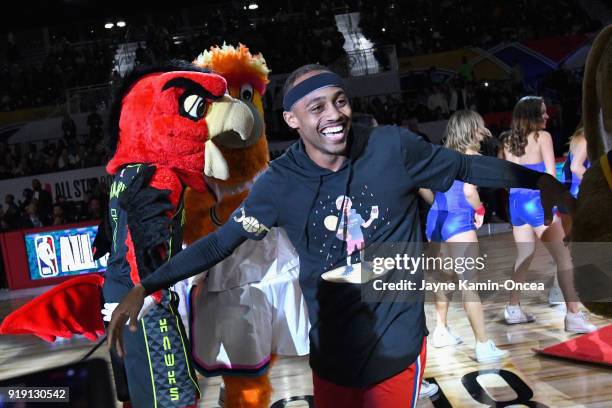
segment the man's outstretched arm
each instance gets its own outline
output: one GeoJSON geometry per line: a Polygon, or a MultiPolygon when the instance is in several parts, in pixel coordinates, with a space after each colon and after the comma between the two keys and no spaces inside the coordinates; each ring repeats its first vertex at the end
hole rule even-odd
{"type": "Polygon", "coordinates": [[[119,355],[123,355],[123,327],[129,319],[130,330],[135,331],[137,327],[137,318],[145,296],[158,290],[167,288],[179,281],[207,270],[233,253],[235,249],[247,239],[261,240],[269,228],[277,223],[277,208],[272,192],[274,184],[269,173],[265,172],[253,185],[248,196],[241,207],[237,209],[227,222],[215,232],[199,240],[173,257],[166,263],[144,279],[130,291],[122,300],[113,313],[108,329],[108,343],[110,347],[114,347],[119,355]],[[260,228],[252,229],[253,223],[257,224],[260,228]]]}
{"type": "Polygon", "coordinates": [[[131,331],[137,331],[138,315],[146,296],[159,290],[167,288],[179,281],[197,274],[209,269],[233,253],[235,249],[247,239],[227,223],[218,230],[202,238],[176,255],[130,290],[115,309],[108,327],[108,343],[110,347],[114,347],[120,357],[124,355],[123,340],[123,328],[129,319],[129,327],[131,331]]]}
{"type": "Polygon", "coordinates": [[[200,239],[180,252],[153,273],[141,281],[147,295],[158,290],[165,289],[182,280],[198,274],[209,269],[232,254],[236,248],[244,242],[247,238],[235,231],[237,230],[224,226],[230,224],[226,224],[212,233],[200,239]]]}
{"type": "Polygon", "coordinates": [[[486,156],[472,155],[464,155],[452,150],[429,144],[411,133],[402,130],[400,141],[405,165],[409,175],[413,178],[417,187],[428,188],[435,191],[446,191],[451,187],[453,180],[458,179],[477,186],[496,188],[512,187],[519,188],[540,189],[546,226],[552,221],[552,210],[555,205],[562,205],[572,213],[575,206],[575,201],[565,186],[559,182],[551,175],[535,171],[508,161],[486,156]]]}
{"type": "Polygon", "coordinates": [[[545,225],[549,225],[553,218],[553,208],[557,205],[567,208],[570,214],[574,213],[576,204],[568,189],[553,176],[547,173],[537,172],[520,165],[515,164],[508,161],[486,156],[460,155],[460,166],[456,177],[468,183],[484,187],[514,187],[536,189],[540,191],[541,201],[544,212],[545,225]]]}

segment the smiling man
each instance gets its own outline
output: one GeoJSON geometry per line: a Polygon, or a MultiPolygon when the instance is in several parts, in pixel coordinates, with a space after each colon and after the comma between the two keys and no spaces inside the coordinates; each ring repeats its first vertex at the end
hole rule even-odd
{"type": "Polygon", "coordinates": [[[335,201],[341,196],[372,221],[362,238],[364,247],[386,243],[404,243],[399,253],[419,256],[421,237],[417,204],[417,189],[423,187],[438,191],[446,191],[455,179],[487,187],[519,187],[540,189],[548,223],[552,218],[552,207],[558,203],[573,209],[572,197],[552,176],[527,169],[492,157],[468,156],[431,144],[403,128],[391,126],[364,128],[351,125],[351,110],[342,79],[323,66],[307,64],[290,75],[284,88],[284,119],[300,136],[300,141],[270,165],[254,184],[246,200],[226,224],[177,255],[131,290],[114,312],[109,329],[109,343],[123,354],[122,329],[128,319],[133,328],[146,295],[207,269],[228,256],[246,239],[261,239],[273,225],[284,228],[300,256],[300,284],[307,303],[312,327],[310,335],[310,362],[313,372],[315,404],[318,408],[335,407],[398,407],[415,406],[424,366],[427,333],[422,296],[416,295],[403,299],[391,294],[384,295],[381,302],[366,301],[362,296],[364,286],[373,284],[324,280],[322,274],[346,265],[347,244],[353,237],[346,223],[334,222],[335,230],[329,231],[329,217],[340,219],[347,203],[335,201]]]}

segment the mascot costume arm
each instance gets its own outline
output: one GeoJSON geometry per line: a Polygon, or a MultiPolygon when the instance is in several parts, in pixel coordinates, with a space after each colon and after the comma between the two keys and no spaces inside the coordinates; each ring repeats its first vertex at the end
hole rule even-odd
{"type": "MultiPolygon", "coordinates": [[[[229,258],[207,271],[206,279],[197,281],[190,294],[192,352],[197,369],[205,376],[222,375],[225,386],[225,406],[250,408],[269,407],[272,390],[268,374],[275,352],[291,355],[307,353],[308,321],[304,302],[297,282],[298,262],[295,251],[281,229],[273,229],[262,242],[247,241],[229,258]],[[272,291],[274,299],[286,300],[292,319],[280,329],[273,323],[283,321],[285,305],[272,305],[266,294],[272,291]],[[244,336],[237,342],[235,333],[240,333],[244,336]],[[301,347],[294,346],[297,337],[301,347]]],[[[265,130],[262,98],[265,92],[269,71],[261,54],[252,55],[244,44],[237,47],[225,45],[203,52],[194,63],[218,73],[226,79],[231,96],[247,104],[254,115],[254,127],[249,141],[245,143],[228,133],[215,139],[218,150],[228,164],[229,173],[205,172],[209,190],[203,194],[188,188],[185,201],[186,209],[185,242],[189,244],[221,226],[239,206],[246,196],[255,178],[268,167],[269,156],[265,130]]]]}

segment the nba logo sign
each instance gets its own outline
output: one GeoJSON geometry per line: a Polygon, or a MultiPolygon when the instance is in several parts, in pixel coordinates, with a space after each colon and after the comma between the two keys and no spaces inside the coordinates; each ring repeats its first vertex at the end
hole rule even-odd
{"type": "Polygon", "coordinates": [[[55,247],[53,237],[49,235],[44,235],[40,236],[36,236],[35,243],[37,257],[40,274],[43,277],[48,277],[57,276],[59,272],[55,247]]]}

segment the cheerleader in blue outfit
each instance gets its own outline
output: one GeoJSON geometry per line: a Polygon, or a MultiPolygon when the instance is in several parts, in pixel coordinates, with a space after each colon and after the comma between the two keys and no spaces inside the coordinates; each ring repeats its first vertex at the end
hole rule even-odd
{"type": "MultiPolygon", "coordinates": [[[[432,205],[427,217],[426,234],[433,247],[437,243],[454,243],[450,245],[443,245],[445,255],[457,259],[461,257],[478,257],[478,240],[476,231],[483,223],[485,210],[478,193],[476,186],[456,180],[448,191],[434,193],[425,189],[420,190],[421,196],[432,205]]],[[[467,154],[478,154],[480,143],[485,137],[490,137],[490,133],[484,125],[483,119],[478,113],[468,110],[461,110],[452,115],[447,125],[445,139],[445,147],[467,154]]],[[[494,342],[487,337],[484,320],[483,307],[478,294],[474,291],[463,290],[462,295],[463,305],[471,325],[476,341],[475,351],[476,359],[479,363],[487,363],[496,362],[507,356],[508,352],[497,348],[494,342]]],[[[441,291],[435,291],[435,303],[437,315],[437,324],[432,337],[432,345],[436,348],[460,344],[463,340],[454,334],[448,326],[447,317],[449,302],[447,294],[441,291]]],[[[458,279],[473,279],[457,268],[454,272],[458,279]]]]}
{"type": "MultiPolygon", "coordinates": [[[[582,333],[594,331],[596,327],[588,322],[584,313],[579,310],[579,303],[573,284],[573,267],[569,250],[564,244],[563,239],[565,235],[559,216],[555,215],[552,223],[548,226],[544,225],[544,212],[541,204],[539,191],[535,190],[511,188],[509,198],[509,212],[518,252],[512,279],[516,282],[525,282],[527,273],[535,252],[535,241],[536,237],[542,241],[557,265],[557,278],[567,309],[565,320],[565,328],[567,332],[582,333]]],[[[513,111],[511,130],[502,135],[503,147],[503,155],[505,159],[532,169],[555,175],[555,159],[551,135],[544,130],[549,117],[543,99],[535,96],[526,96],[517,103],[513,111]]],[[[520,290],[511,291],[509,304],[505,308],[505,319],[508,324],[526,323],[535,321],[535,317],[521,308],[519,299],[520,290]]]]}
{"type": "MultiPolygon", "coordinates": [[[[587,155],[587,144],[582,127],[580,126],[569,139],[569,150],[562,172],[562,180],[568,188],[573,196],[577,198],[581,181],[584,174],[590,165],[587,155]]],[[[571,218],[563,208],[559,208],[560,215],[566,235],[571,234],[571,218]]]]}

